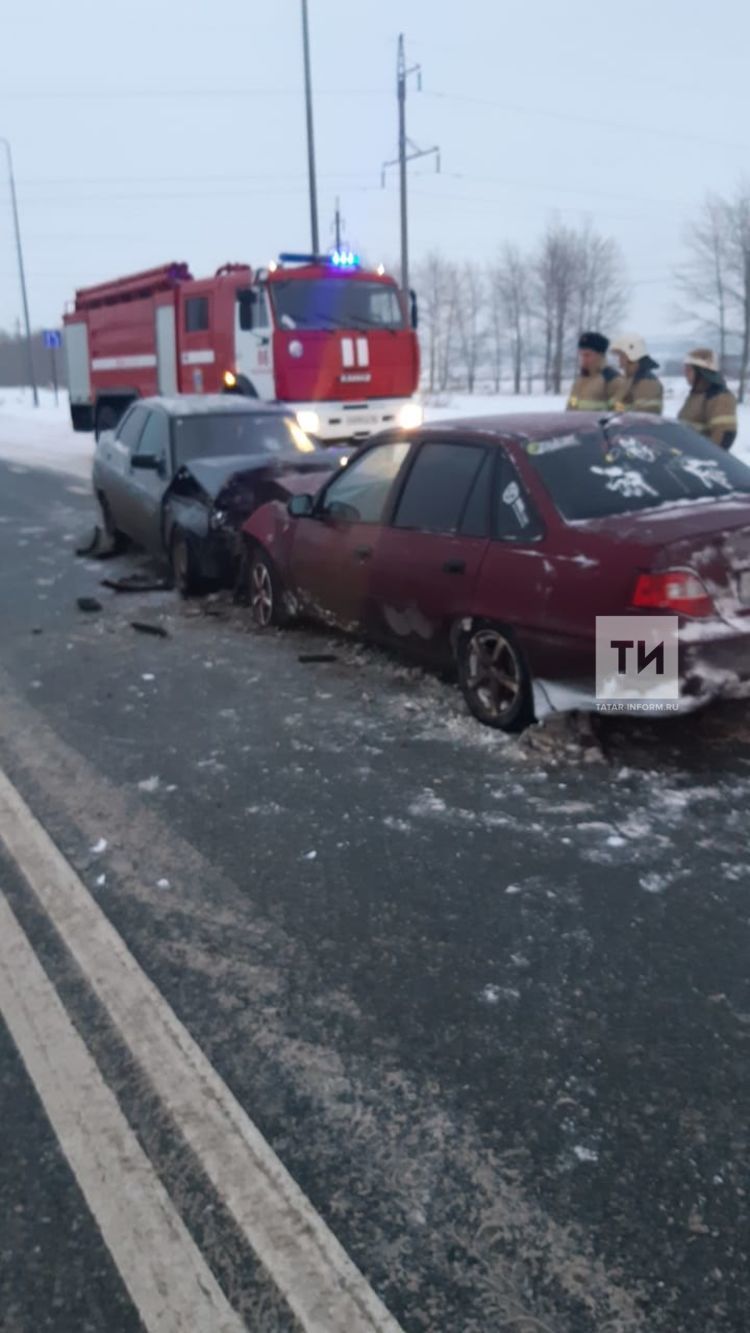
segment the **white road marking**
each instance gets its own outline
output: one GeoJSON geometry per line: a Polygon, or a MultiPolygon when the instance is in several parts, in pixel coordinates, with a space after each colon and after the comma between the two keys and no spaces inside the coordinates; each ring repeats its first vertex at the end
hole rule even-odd
{"type": "Polygon", "coordinates": [[[147,977],[113,926],[2,771],[0,771],[0,838],[79,965],[137,1061],[268,1274],[306,1333],[401,1333],[400,1328],[151,981],[147,977]]]}
{"type": "Polygon", "coordinates": [[[0,894],[0,1010],[36,1088],[55,1133],[148,1333],[247,1333],[246,1326],[229,1305],[70,1019],[5,898],[0,894]]]}

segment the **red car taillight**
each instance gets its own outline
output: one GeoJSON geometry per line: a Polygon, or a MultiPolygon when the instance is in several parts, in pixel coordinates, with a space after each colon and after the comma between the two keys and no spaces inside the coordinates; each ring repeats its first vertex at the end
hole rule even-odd
{"type": "Polygon", "coordinates": [[[632,602],[635,607],[667,610],[691,617],[706,617],[716,614],[716,608],[703,583],[697,575],[687,570],[678,570],[640,575],[637,580],[632,602]]]}

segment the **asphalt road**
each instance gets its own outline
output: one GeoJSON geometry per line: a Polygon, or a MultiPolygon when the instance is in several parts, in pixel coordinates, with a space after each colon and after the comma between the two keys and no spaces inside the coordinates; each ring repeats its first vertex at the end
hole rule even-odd
{"type": "MultiPolygon", "coordinates": [[[[218,1074],[405,1333],[741,1333],[750,1307],[750,1217],[748,1161],[750,707],[738,703],[675,722],[601,724],[593,746],[564,720],[511,741],[478,727],[452,686],[360,646],[308,629],[258,635],[226,598],[182,606],[171,592],[120,596],[99,587],[102,576],[134,569],[134,556],[103,564],[73,555],[92,514],[85,487],[70,478],[0,464],[0,766],[218,1074]],[[134,632],[133,619],[164,626],[166,639],[134,632]],[[80,612],[79,595],[96,596],[102,611],[80,612]],[[336,660],[302,662],[311,651],[336,660]]],[[[143,1323],[14,1043],[0,1024],[0,1329],[7,1333],[137,1330],[143,1323]]],[[[304,1328],[275,1287],[102,1008],[23,874],[0,851],[0,887],[71,1019],[232,1309],[257,1333],[304,1328]]]]}

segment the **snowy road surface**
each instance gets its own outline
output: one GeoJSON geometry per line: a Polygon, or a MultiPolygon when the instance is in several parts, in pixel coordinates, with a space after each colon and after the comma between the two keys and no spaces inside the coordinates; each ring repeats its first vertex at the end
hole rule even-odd
{"type": "Polygon", "coordinates": [[[460,1333],[741,1333],[750,1301],[748,1146],[750,706],[740,703],[665,724],[604,725],[599,748],[583,746],[566,724],[510,741],[475,725],[452,687],[354,644],[304,630],[259,637],[225,601],[182,607],[170,593],[119,597],[98,585],[104,569],[71,553],[92,509],[76,476],[0,462],[0,1062],[0,1326],[14,1333],[243,1328],[262,1333],[369,1328],[460,1333]],[[169,630],[165,640],[135,634],[131,620],[151,620],[169,630]],[[96,595],[102,612],[82,614],[77,596],[96,595]],[[300,662],[313,645],[335,661],[300,662]],[[151,1209],[148,1227],[134,1223],[134,1207],[151,1209]],[[182,1317],[189,1281],[201,1295],[182,1317]],[[259,1209],[259,1169],[271,1203],[259,1209]]]}

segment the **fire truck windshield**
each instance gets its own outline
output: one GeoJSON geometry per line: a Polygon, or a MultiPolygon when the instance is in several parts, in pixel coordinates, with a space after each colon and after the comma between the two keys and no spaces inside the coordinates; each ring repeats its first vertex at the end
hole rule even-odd
{"type": "Polygon", "coordinates": [[[269,284],[275,306],[277,325],[283,329],[380,329],[395,330],[403,327],[403,316],[397,290],[392,284],[353,280],[334,278],[280,280],[269,284]]]}

